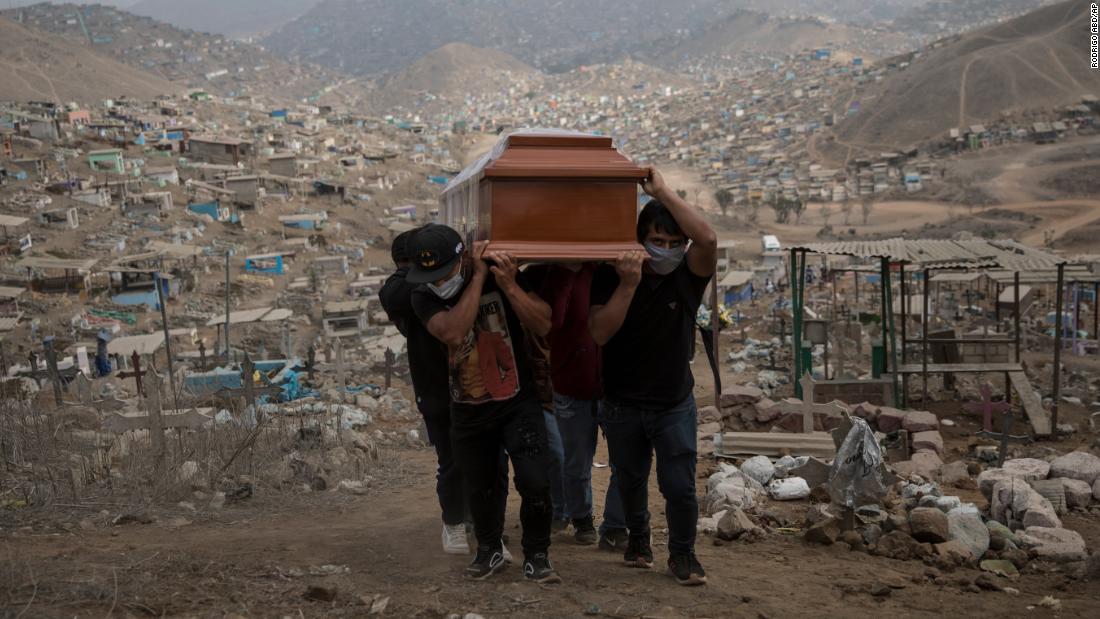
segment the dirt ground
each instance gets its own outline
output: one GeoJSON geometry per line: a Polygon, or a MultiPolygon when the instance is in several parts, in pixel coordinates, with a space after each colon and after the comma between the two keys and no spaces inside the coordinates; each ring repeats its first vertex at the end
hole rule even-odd
{"type": "MultiPolygon", "coordinates": [[[[366,496],[329,492],[264,492],[220,510],[193,513],[170,506],[149,510],[156,522],[111,525],[106,521],[118,513],[113,505],[55,506],[40,520],[4,523],[0,531],[0,617],[269,617],[365,616],[378,600],[389,598],[383,616],[438,617],[471,612],[488,617],[766,617],[941,616],[947,613],[969,616],[1021,616],[1030,612],[1067,617],[1094,616],[1100,583],[1075,580],[1056,565],[1032,563],[1017,581],[997,580],[1019,592],[966,591],[980,573],[974,569],[938,570],[918,561],[897,561],[850,550],[843,543],[827,547],[807,545],[799,533],[808,502],[767,502],[762,510],[774,524],[763,541],[719,543],[712,537],[700,535],[696,549],[710,577],[706,588],[681,588],[659,568],[647,572],[620,566],[620,556],[573,544],[570,532],[556,535],[550,553],[565,582],[558,587],[528,584],[515,564],[487,583],[470,583],[460,573],[469,558],[443,555],[440,550],[440,525],[434,489],[434,455],[429,448],[401,449],[366,496]],[[317,602],[303,597],[312,586],[335,597],[317,602]],[[1058,614],[1036,604],[1051,595],[1062,605],[1058,614]],[[874,583],[888,584],[891,593],[878,598],[869,593],[874,583]]],[[[952,418],[959,424],[946,436],[950,452],[963,453],[978,420],[958,414],[958,402],[933,405],[939,416],[952,418]]],[[[1093,549],[1100,543],[1100,518],[1088,512],[1066,515],[1065,526],[1080,531],[1093,549]]],[[[662,503],[653,480],[650,493],[658,567],[666,557],[662,503]]],[[[600,514],[609,473],[602,439],[592,477],[596,507],[600,514]]],[[[510,496],[507,533],[518,557],[518,496],[510,496]]],[[[714,461],[704,457],[699,464],[700,497],[714,461]]],[[[701,405],[711,400],[711,390],[701,379],[696,396],[701,405]]],[[[1075,448],[1084,435],[1060,444],[1043,444],[1060,452],[1075,448]]],[[[963,490],[963,499],[983,502],[978,492],[963,490]]]]}

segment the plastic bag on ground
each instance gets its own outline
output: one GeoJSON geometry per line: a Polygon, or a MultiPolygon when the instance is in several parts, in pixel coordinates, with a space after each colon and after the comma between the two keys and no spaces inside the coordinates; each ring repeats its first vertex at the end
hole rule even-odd
{"type": "Polygon", "coordinates": [[[800,477],[792,477],[783,479],[777,479],[771,482],[768,486],[769,495],[776,500],[797,500],[806,498],[810,495],[811,491],[806,480],[800,477]]]}
{"type": "Polygon", "coordinates": [[[887,491],[881,472],[883,460],[881,451],[873,432],[865,420],[857,417],[851,417],[852,428],[845,438],[836,455],[828,479],[827,486],[832,504],[851,508],[870,503],[879,503],[887,491]]]}

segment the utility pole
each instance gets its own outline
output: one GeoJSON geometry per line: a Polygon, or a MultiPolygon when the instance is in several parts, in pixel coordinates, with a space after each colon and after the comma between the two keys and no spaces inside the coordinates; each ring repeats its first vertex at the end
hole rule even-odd
{"type": "Polygon", "coordinates": [[[155,280],[162,319],[167,359],[167,366],[169,386],[172,392],[174,409],[179,412],[178,396],[175,384],[174,370],[170,339],[170,335],[163,284],[168,281],[162,278],[158,271],[155,275],[155,280]]]}
{"type": "Polygon", "coordinates": [[[225,338],[225,351],[227,364],[231,362],[230,349],[230,253],[227,248],[225,256],[225,322],[224,326],[225,338]]]}

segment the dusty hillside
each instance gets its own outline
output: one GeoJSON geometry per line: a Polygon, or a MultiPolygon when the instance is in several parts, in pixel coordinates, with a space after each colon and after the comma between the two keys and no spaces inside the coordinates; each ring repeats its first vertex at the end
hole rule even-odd
{"type": "Polygon", "coordinates": [[[294,19],[309,10],[318,0],[235,0],[229,3],[222,0],[141,0],[128,9],[135,14],[148,16],[183,28],[229,35],[251,35],[271,31],[294,19]]]}
{"type": "Polygon", "coordinates": [[[894,74],[873,87],[862,98],[862,113],[845,120],[838,128],[840,139],[857,146],[904,147],[940,136],[949,129],[996,119],[1001,113],[1037,109],[1041,110],[1077,102],[1083,94],[1100,92],[1100,72],[1089,69],[1087,59],[1088,13],[1089,2],[1075,0],[1046,7],[996,26],[970,33],[925,54],[907,69],[894,74]]]}
{"type": "Polygon", "coordinates": [[[766,14],[750,11],[742,11],[726,19],[717,22],[700,36],[688,39],[668,54],[671,60],[717,55],[729,55],[744,51],[774,52],[789,53],[846,42],[853,37],[853,29],[841,24],[829,24],[812,18],[796,19],[779,19],[766,14]]]}
{"type": "Polygon", "coordinates": [[[462,43],[450,43],[429,53],[405,68],[385,78],[380,82],[377,97],[383,105],[399,105],[410,96],[425,93],[448,99],[462,96],[468,93],[478,94],[507,88],[515,83],[517,79],[535,76],[538,72],[527,64],[506,53],[496,50],[480,48],[462,43]]]}
{"type": "Polygon", "coordinates": [[[125,65],[91,51],[85,47],[45,33],[31,31],[5,18],[0,18],[0,92],[1,100],[91,101],[124,95],[146,99],[176,91],[178,87],[164,79],[125,65]]]}

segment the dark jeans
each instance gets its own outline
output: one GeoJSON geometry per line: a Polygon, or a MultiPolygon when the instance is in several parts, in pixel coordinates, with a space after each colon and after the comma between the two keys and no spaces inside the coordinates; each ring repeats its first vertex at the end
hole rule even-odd
{"type": "Polygon", "coordinates": [[[648,481],[654,452],[659,489],[666,502],[666,516],[669,533],[668,545],[671,556],[693,552],[698,518],[698,502],[695,489],[696,453],[696,408],[693,396],[689,395],[684,401],[668,410],[647,410],[605,400],[600,411],[600,418],[608,444],[611,462],[615,467],[630,537],[648,539],[650,534],[648,506],[648,481]]]}
{"type": "Polygon", "coordinates": [[[508,402],[508,411],[493,421],[473,426],[452,425],[452,443],[466,483],[467,497],[479,547],[495,547],[500,542],[504,526],[504,514],[501,508],[503,493],[501,478],[506,472],[507,461],[500,457],[501,447],[507,452],[514,470],[515,486],[521,498],[520,519],[522,530],[522,547],[526,557],[549,549],[552,508],[548,476],[549,465],[546,428],[543,411],[536,399],[508,402]]]}
{"type": "Polygon", "coordinates": [[[466,501],[461,472],[455,460],[451,438],[451,421],[449,411],[444,408],[443,415],[436,411],[422,411],[429,440],[434,447],[437,455],[436,491],[442,512],[443,523],[447,525],[458,525],[465,521],[466,501]]]}
{"type": "MultiPolygon", "coordinates": [[[[599,426],[598,419],[599,401],[577,399],[554,392],[555,415],[563,446],[564,456],[564,502],[570,512],[565,515],[575,521],[593,517],[592,502],[591,473],[598,437],[599,426]]],[[[601,533],[614,529],[626,529],[626,523],[614,465],[611,466],[612,475],[605,497],[603,519],[600,528],[601,533]]]]}
{"type": "Polygon", "coordinates": [[[553,519],[558,521],[567,519],[572,506],[568,504],[564,486],[564,461],[565,455],[559,425],[553,411],[544,410],[544,418],[547,431],[549,454],[548,472],[553,510],[553,519]]]}

